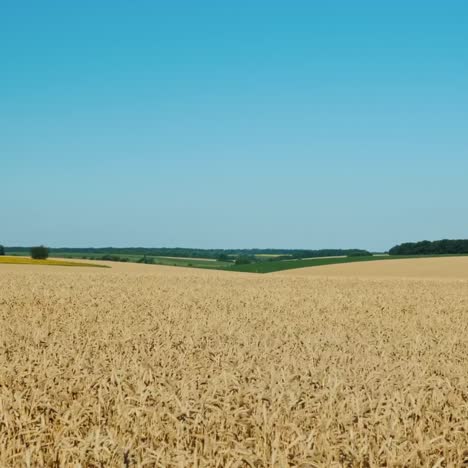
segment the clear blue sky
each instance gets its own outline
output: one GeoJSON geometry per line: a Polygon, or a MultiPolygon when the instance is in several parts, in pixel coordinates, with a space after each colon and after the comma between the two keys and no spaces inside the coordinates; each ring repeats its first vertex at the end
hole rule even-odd
{"type": "Polygon", "coordinates": [[[409,239],[468,238],[468,1],[318,1],[104,1],[0,1],[0,242],[7,245],[96,246],[276,247],[291,248],[359,247],[380,250],[409,239]]]}

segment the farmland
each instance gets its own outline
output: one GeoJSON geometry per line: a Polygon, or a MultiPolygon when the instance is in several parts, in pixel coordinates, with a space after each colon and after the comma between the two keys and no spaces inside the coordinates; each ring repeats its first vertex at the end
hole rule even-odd
{"type": "Polygon", "coordinates": [[[0,256],[0,264],[26,265],[49,266],[82,267],[108,267],[100,264],[95,264],[83,262],[70,261],[54,259],[34,259],[26,257],[10,256],[0,256]]]}
{"type": "MultiPolygon", "coordinates": [[[[115,259],[114,261],[130,262],[135,263],[141,262],[143,258],[156,265],[161,265],[185,267],[217,269],[224,269],[232,266],[231,262],[216,261],[215,259],[205,258],[172,257],[148,255],[144,257],[138,254],[125,253],[116,255],[97,253],[89,253],[62,251],[51,251],[51,258],[68,259],[73,259],[92,260],[90,261],[115,259]]],[[[23,256],[28,253],[21,251],[13,251],[8,254],[16,256],[23,256]]]]}
{"type": "Polygon", "coordinates": [[[312,268],[306,268],[295,270],[290,270],[279,273],[286,275],[302,276],[341,277],[358,276],[362,278],[403,278],[448,279],[468,279],[468,257],[464,256],[441,256],[435,257],[398,258],[392,261],[382,260],[378,261],[340,264],[329,264],[312,268]]]}
{"type": "MultiPolygon", "coordinates": [[[[377,261],[386,261],[404,259],[440,257],[452,257],[457,255],[391,255],[366,255],[350,256],[342,255],[336,256],[332,255],[307,258],[294,258],[286,254],[273,254],[257,253],[247,256],[250,260],[245,264],[235,264],[239,254],[229,254],[224,261],[216,258],[164,256],[140,253],[132,253],[140,249],[110,249],[88,249],[94,251],[88,252],[82,251],[51,249],[50,256],[62,260],[75,259],[96,261],[100,260],[116,262],[143,263],[171,266],[255,273],[262,274],[295,269],[346,263],[377,261]]],[[[21,250],[9,250],[8,255],[13,256],[22,256],[27,255],[27,249],[21,250]]],[[[165,249],[141,249],[151,251],[152,250],[161,251],[165,249]]],[[[177,248],[169,251],[178,253],[177,248]]],[[[214,251],[205,251],[212,255],[214,251]]],[[[178,249],[184,252],[188,250],[178,249]]]]}
{"type": "Polygon", "coordinates": [[[343,264],[360,262],[391,261],[406,259],[418,259],[446,257],[458,257],[456,256],[442,256],[438,255],[430,256],[384,256],[374,255],[376,256],[336,257],[324,257],[307,259],[287,260],[270,261],[266,262],[252,263],[244,265],[234,265],[229,268],[232,271],[256,273],[269,273],[288,270],[315,267],[319,267],[327,265],[343,264]]]}
{"type": "Polygon", "coordinates": [[[111,269],[0,265],[0,466],[255,466],[460,466],[468,460],[468,257],[438,259],[381,261],[330,265],[265,275],[113,262],[111,269]]]}

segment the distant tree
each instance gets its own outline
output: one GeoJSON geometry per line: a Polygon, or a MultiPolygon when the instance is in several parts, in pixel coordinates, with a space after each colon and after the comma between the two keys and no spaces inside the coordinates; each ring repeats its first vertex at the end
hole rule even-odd
{"type": "MultiPolygon", "coordinates": [[[[96,259],[98,259],[106,261],[124,262],[128,262],[129,261],[128,257],[123,257],[115,255],[104,255],[99,258],[97,256],[96,259]]],[[[143,263],[139,261],[138,261],[138,263],[143,263]]]]}
{"type": "Polygon", "coordinates": [[[245,255],[241,255],[236,258],[235,263],[237,265],[242,265],[249,264],[254,262],[254,260],[252,257],[245,255]]]}
{"type": "Polygon", "coordinates": [[[218,255],[216,259],[218,260],[216,261],[229,261],[229,256],[227,254],[223,253],[222,253],[218,255]]]}
{"type": "Polygon", "coordinates": [[[137,263],[150,264],[154,264],[154,258],[152,257],[147,257],[145,254],[144,256],[140,258],[137,262],[137,263]]]}
{"type": "Polygon", "coordinates": [[[418,242],[403,243],[393,247],[389,251],[389,255],[443,255],[468,254],[468,240],[462,239],[457,239],[453,240],[443,239],[444,240],[431,241],[426,240],[418,242]]]}
{"type": "Polygon", "coordinates": [[[47,259],[49,255],[49,251],[47,247],[40,245],[42,246],[38,246],[32,247],[30,252],[31,254],[31,258],[36,259],[47,259]]]}
{"type": "Polygon", "coordinates": [[[4,246],[2,245],[0,245],[0,254],[1,256],[5,255],[5,253],[4,246]]]}
{"type": "Polygon", "coordinates": [[[347,256],[350,257],[368,256],[372,256],[372,253],[370,252],[369,251],[356,249],[349,252],[347,256]]]}

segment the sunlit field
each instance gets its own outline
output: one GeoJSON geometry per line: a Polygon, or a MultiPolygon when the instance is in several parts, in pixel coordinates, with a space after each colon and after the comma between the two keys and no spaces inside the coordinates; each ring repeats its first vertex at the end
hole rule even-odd
{"type": "MultiPolygon", "coordinates": [[[[440,279],[421,270],[410,279],[402,263],[399,277],[363,276],[359,264],[314,267],[314,276],[300,270],[264,275],[118,263],[107,269],[0,265],[0,466],[174,466],[246,467],[405,466],[461,466],[468,461],[468,283],[457,264],[440,279]],[[322,269],[349,267],[348,276],[317,274],[322,269]]],[[[440,259],[440,269],[450,269],[450,259],[440,259]]]]}
{"type": "Polygon", "coordinates": [[[0,264],[32,265],[60,266],[79,267],[103,267],[106,265],[100,265],[91,263],[71,261],[64,260],[58,259],[34,259],[26,257],[12,256],[0,256],[0,264]]]}

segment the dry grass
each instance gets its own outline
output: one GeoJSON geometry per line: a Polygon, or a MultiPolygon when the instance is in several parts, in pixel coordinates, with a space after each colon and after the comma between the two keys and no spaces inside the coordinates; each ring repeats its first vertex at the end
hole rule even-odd
{"type": "Polygon", "coordinates": [[[68,267],[72,266],[83,267],[98,267],[103,265],[82,262],[70,261],[58,259],[46,259],[42,260],[29,258],[30,257],[10,256],[0,256],[0,264],[27,265],[67,266],[68,267]]]}
{"type": "Polygon", "coordinates": [[[256,275],[140,265],[117,265],[113,270],[20,267],[0,265],[0,466],[256,466],[462,466],[468,455],[468,280],[416,280],[300,277],[291,275],[256,275]]]}

